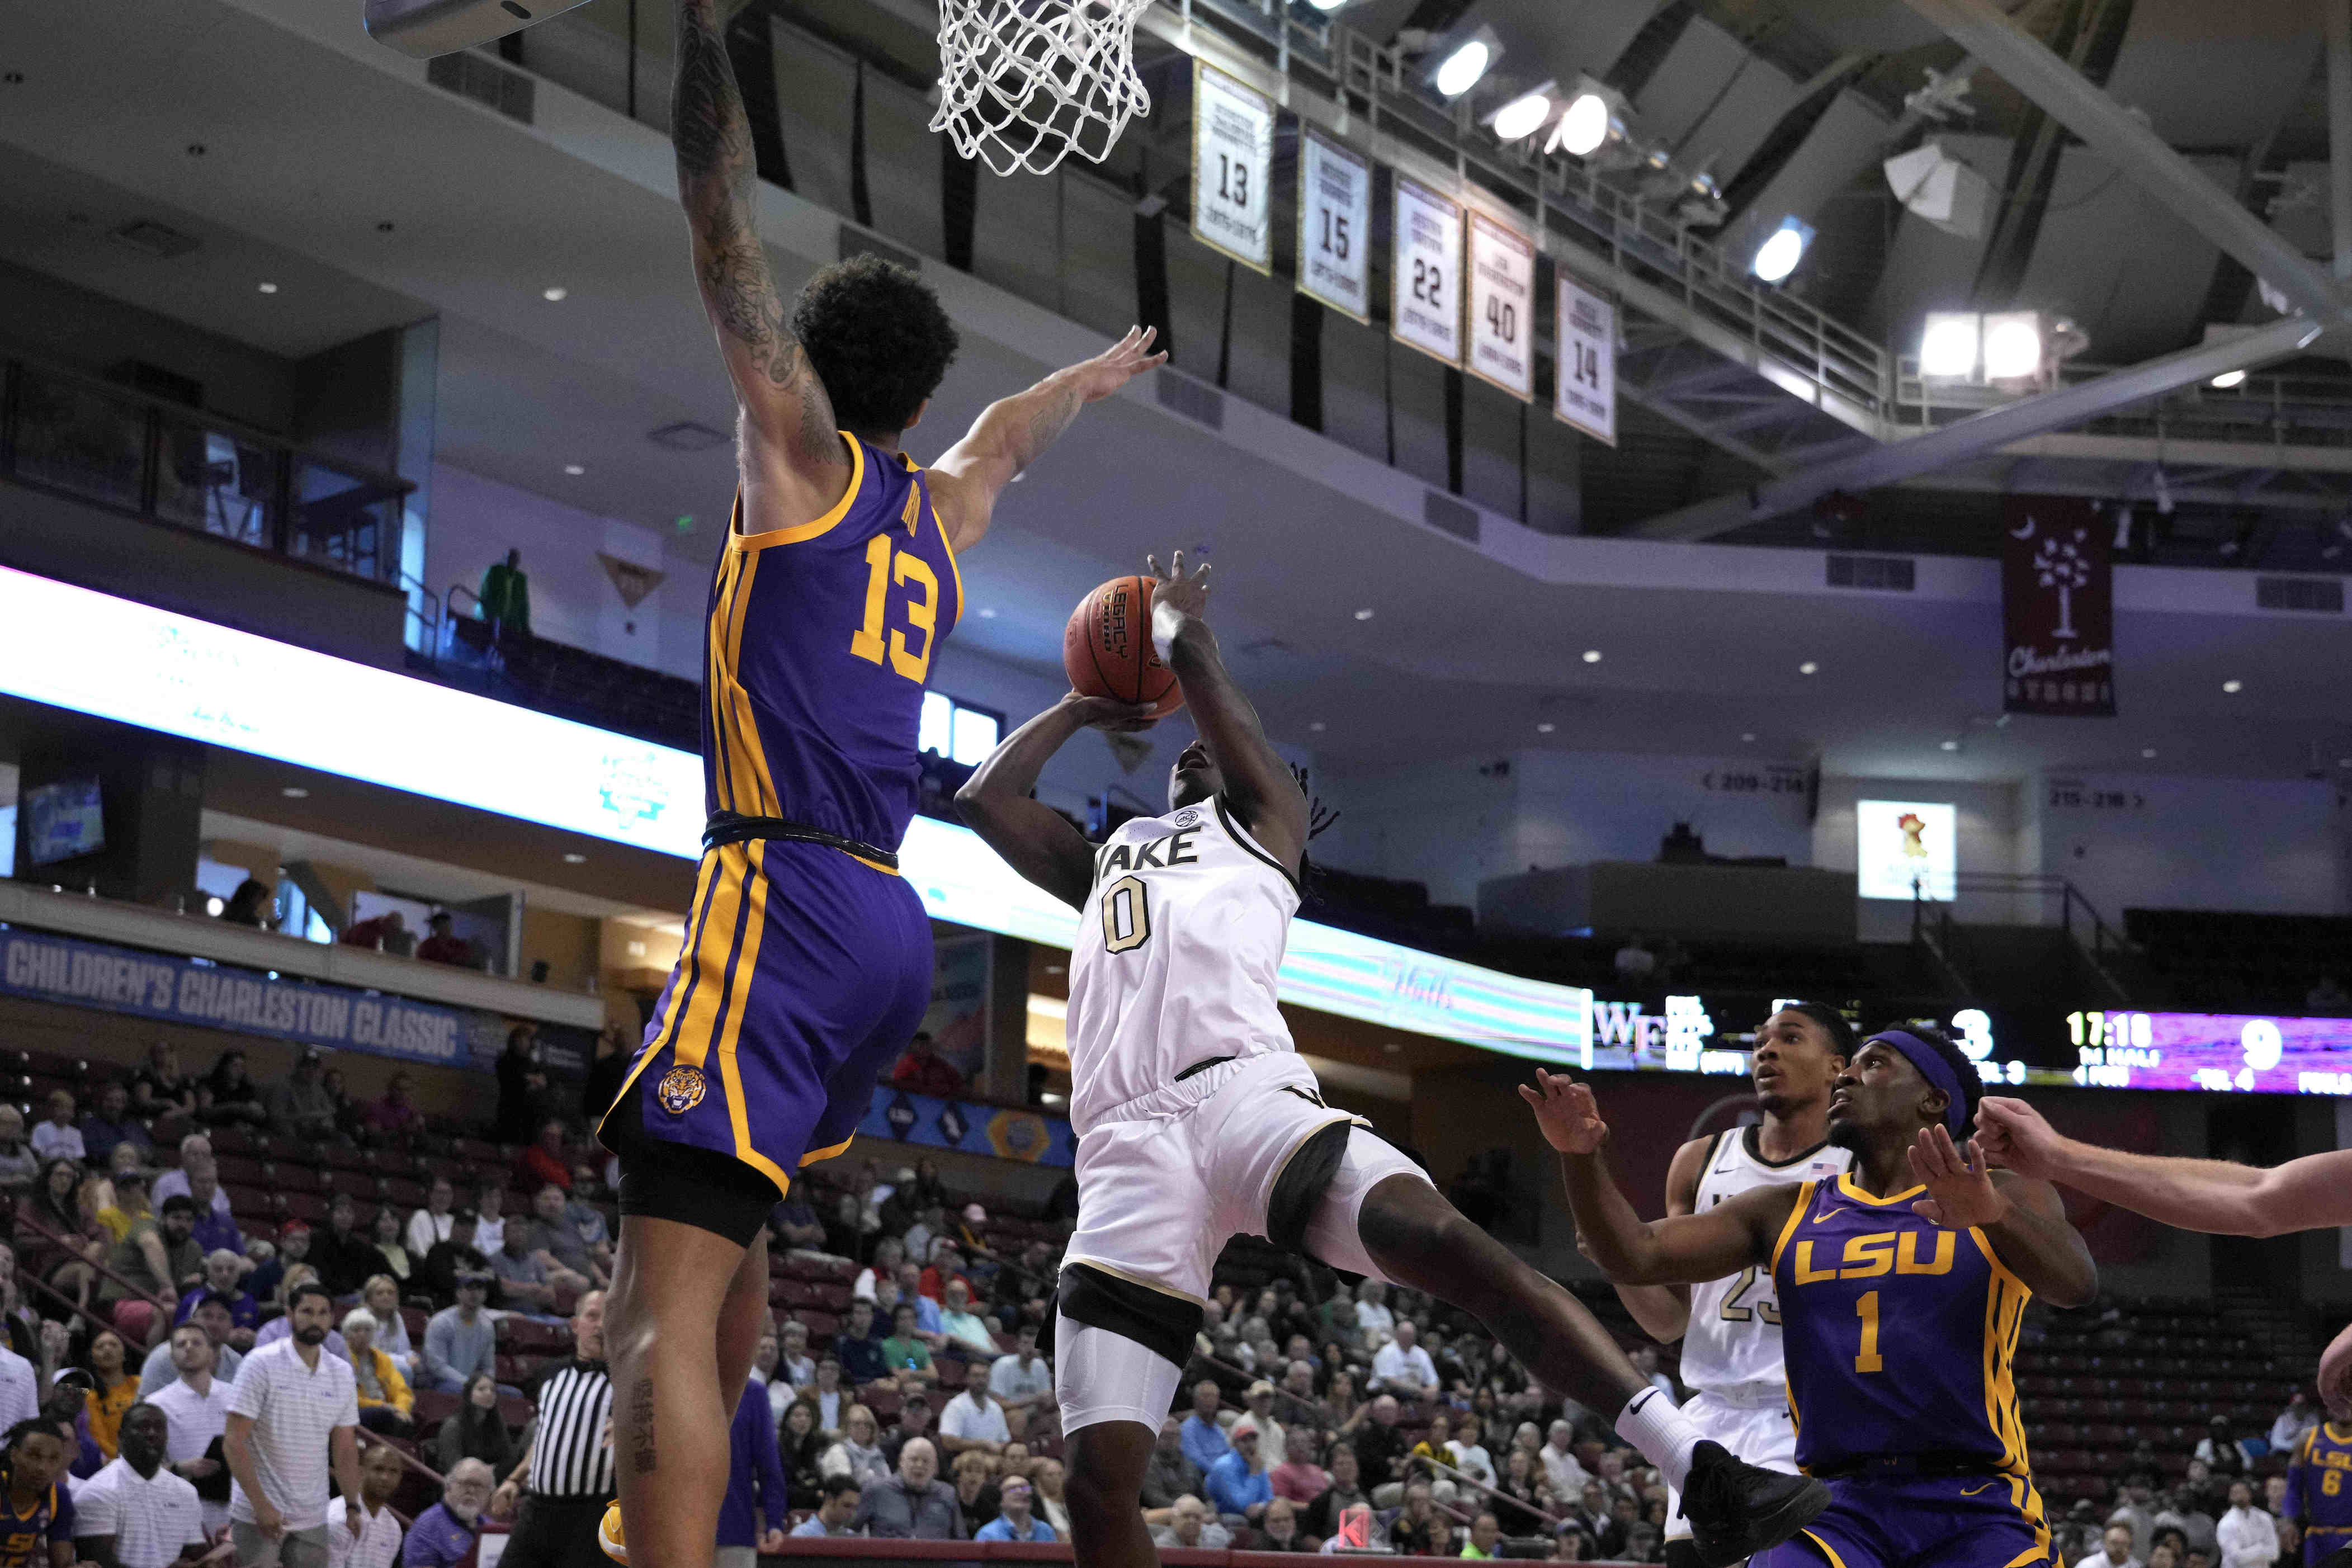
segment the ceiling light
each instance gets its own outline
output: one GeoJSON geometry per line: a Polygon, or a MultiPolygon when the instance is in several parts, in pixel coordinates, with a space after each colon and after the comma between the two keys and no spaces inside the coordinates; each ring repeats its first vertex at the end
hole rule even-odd
{"type": "Polygon", "coordinates": [[[1549,734],[1554,732],[1556,729],[1556,724],[1550,721],[1543,721],[1537,724],[1536,728],[1538,733],[1549,734]]]}
{"type": "Polygon", "coordinates": [[[219,896],[207,896],[205,905],[206,914],[212,918],[218,918],[225,912],[226,903],[219,896]]]}
{"type": "Polygon", "coordinates": [[[2222,689],[2225,693],[2233,694],[2240,692],[2242,689],[2242,680],[2234,678],[2225,680],[2222,684],[2222,689]]]}
{"type": "Polygon", "coordinates": [[[1496,111],[1487,123],[1495,135],[1505,142],[1516,142],[1532,135],[1541,129],[1551,112],[1552,101],[1549,83],[1510,100],[1496,111]]]}
{"type": "Polygon", "coordinates": [[[1960,742],[1956,739],[1948,739],[1939,742],[1940,750],[1948,752],[1955,752],[1960,750],[1960,742]]]}
{"type": "Polygon", "coordinates": [[[2242,368],[2222,373],[2211,378],[2210,384],[2213,387],[2219,389],[2229,389],[2241,385],[2247,380],[2248,372],[2242,368]]]}
{"type": "Polygon", "coordinates": [[[560,286],[552,286],[542,289],[542,299],[549,302],[560,302],[568,297],[568,289],[560,286]]]}
{"type": "Polygon", "coordinates": [[[307,788],[299,786],[283,786],[280,792],[283,797],[290,799],[300,799],[307,798],[310,793],[307,788]]]}
{"type": "Polygon", "coordinates": [[[2170,517],[2175,510],[2175,503],[2164,469],[2159,466],[2154,469],[2152,484],[2154,497],[2159,515],[2170,517]]]}
{"type": "Polygon", "coordinates": [[[1571,100],[1554,131],[1550,150],[1558,150],[1580,158],[1591,154],[1610,140],[1614,121],[1609,101],[1599,92],[1586,91],[1571,100]]]}
{"type": "Polygon", "coordinates": [[[562,855],[562,861],[568,865],[578,865],[585,863],[587,858],[584,854],[574,852],[568,852],[562,855]]]}
{"type": "Polygon", "coordinates": [[[1920,353],[1920,374],[1927,379],[1969,380],[1974,377],[1977,363],[1980,320],[1975,312],[1930,312],[1927,315],[1920,353]]]}
{"type": "Polygon", "coordinates": [[[584,467],[578,464],[565,464],[562,470],[567,476],[577,477],[584,475],[584,467]]]}
{"type": "Polygon", "coordinates": [[[2044,341],[2039,314],[2035,311],[1990,313],[1984,317],[1982,351],[1984,377],[1989,381],[2012,381],[2031,379],[2041,374],[2044,355],[2044,341]]]}
{"type": "Polygon", "coordinates": [[[2146,747],[2141,750],[2140,755],[2145,760],[2154,760],[2158,754],[2157,749],[2152,747],[2146,747]]]}
{"type": "Polygon", "coordinates": [[[1488,26],[1482,26],[1467,37],[1452,43],[1440,45],[1434,52],[1439,61],[1427,79],[1433,89],[1443,98],[1454,99],[1468,91],[1485,77],[1502,52],[1500,37],[1488,26]]]}
{"type": "Polygon", "coordinates": [[[1766,283],[1780,283],[1791,274],[1801,260],[1815,231],[1793,216],[1787,216],[1758,247],[1751,260],[1751,272],[1766,283]]]}
{"type": "Polygon", "coordinates": [[[1740,738],[1744,743],[1753,743],[1757,739],[1757,735],[1753,732],[1743,732],[1740,738]]]}
{"type": "Polygon", "coordinates": [[[1327,724],[1323,721],[1311,721],[1308,727],[1311,732],[1324,732],[1327,729],[1327,724]]]}
{"type": "Polygon", "coordinates": [[[1307,0],[1316,10],[1326,13],[1333,12],[1348,4],[1349,0],[1307,0]]]}
{"type": "Polygon", "coordinates": [[[1805,660],[1799,667],[1801,675],[1811,676],[1816,674],[1819,668],[1818,662],[1811,660],[1805,660]]]}
{"type": "Polygon", "coordinates": [[[1602,652],[1598,649],[1587,649],[1581,656],[1582,662],[1589,664],[1600,663],[1603,657],[1602,652]]]}
{"type": "Polygon", "coordinates": [[[1353,612],[1353,618],[1359,622],[1367,621],[1374,617],[1374,610],[1369,607],[1360,608],[1353,612]]]}
{"type": "Polygon", "coordinates": [[[978,612],[981,618],[985,619],[996,619],[999,612],[993,607],[982,607],[978,612]]]}
{"type": "Polygon", "coordinates": [[[279,287],[277,283],[270,281],[262,281],[257,286],[257,291],[266,295],[274,295],[279,291],[279,287]]]}

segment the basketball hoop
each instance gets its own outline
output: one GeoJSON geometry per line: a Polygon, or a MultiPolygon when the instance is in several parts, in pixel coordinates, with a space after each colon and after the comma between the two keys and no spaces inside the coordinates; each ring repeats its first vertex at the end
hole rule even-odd
{"type": "Polygon", "coordinates": [[[1150,97],[1134,70],[1130,46],[1135,25],[1151,0],[940,0],[940,101],[929,128],[949,134],[961,155],[979,160],[1001,176],[1021,168],[1048,174],[1073,150],[1093,162],[1103,162],[1130,118],[1150,113],[1150,97]]]}

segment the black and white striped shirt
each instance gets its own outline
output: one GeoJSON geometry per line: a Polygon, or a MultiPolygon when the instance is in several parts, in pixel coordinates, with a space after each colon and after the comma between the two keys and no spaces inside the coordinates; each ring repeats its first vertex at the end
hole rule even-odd
{"type": "Polygon", "coordinates": [[[612,1385],[606,1363],[573,1358],[558,1365],[540,1383],[537,1424],[527,1478],[529,1493],[558,1501],[611,1496],[614,1490],[614,1456],[606,1433],[612,1403],[612,1385]]]}

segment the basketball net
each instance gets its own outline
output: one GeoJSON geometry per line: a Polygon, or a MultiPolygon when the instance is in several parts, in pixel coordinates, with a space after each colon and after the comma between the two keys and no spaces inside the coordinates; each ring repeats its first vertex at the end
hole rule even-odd
{"type": "Polygon", "coordinates": [[[948,133],[961,155],[981,161],[1000,176],[1022,168],[1048,174],[1072,151],[1097,163],[1107,156],[1130,118],[1150,113],[1150,95],[1134,70],[1130,47],[1137,20],[1152,0],[940,0],[940,102],[929,128],[948,133]]]}

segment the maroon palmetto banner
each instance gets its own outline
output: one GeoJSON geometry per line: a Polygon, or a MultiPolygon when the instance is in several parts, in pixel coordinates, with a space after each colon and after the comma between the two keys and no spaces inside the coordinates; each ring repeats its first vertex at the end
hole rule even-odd
{"type": "Polygon", "coordinates": [[[2112,564],[2108,526],[2086,498],[2020,495],[2005,498],[2002,566],[2004,623],[2003,705],[2006,711],[2063,716],[2115,715],[2112,564]]]}

